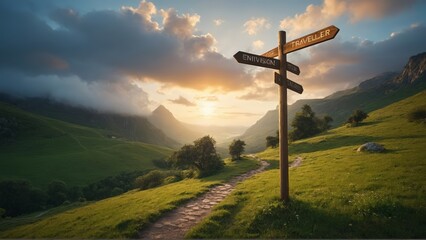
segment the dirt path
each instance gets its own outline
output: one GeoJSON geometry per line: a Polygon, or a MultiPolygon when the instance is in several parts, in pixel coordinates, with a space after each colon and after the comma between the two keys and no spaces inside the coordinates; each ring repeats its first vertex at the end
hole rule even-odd
{"type": "Polygon", "coordinates": [[[220,202],[228,195],[229,195],[238,183],[245,180],[250,177],[265,170],[265,168],[270,165],[265,161],[260,161],[261,165],[258,169],[252,170],[246,173],[232,179],[228,182],[211,188],[208,192],[197,198],[192,200],[180,207],[170,212],[158,220],[145,230],[139,233],[139,237],[147,239],[183,239],[186,232],[198,223],[211,212],[211,209],[220,202]]]}

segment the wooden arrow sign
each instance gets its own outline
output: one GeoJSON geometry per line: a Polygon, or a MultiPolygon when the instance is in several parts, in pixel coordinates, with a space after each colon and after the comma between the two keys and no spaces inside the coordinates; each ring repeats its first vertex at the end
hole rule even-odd
{"type": "Polygon", "coordinates": [[[236,62],[252,65],[269,68],[275,69],[279,69],[280,65],[280,61],[276,59],[272,58],[265,57],[253,54],[240,51],[234,55],[234,58],[238,61],[236,62]]]}
{"type": "MultiPolygon", "coordinates": [[[[337,34],[339,32],[339,28],[338,28],[333,25],[330,26],[315,32],[302,37],[286,43],[284,46],[284,54],[285,54],[305,48],[319,43],[333,39],[337,34]]],[[[272,58],[278,56],[278,48],[274,48],[263,54],[261,56],[272,58]]]]}
{"type": "Polygon", "coordinates": [[[297,75],[301,74],[300,73],[300,71],[299,67],[289,62],[287,62],[286,66],[286,70],[291,72],[297,75]]]}
{"type": "MultiPolygon", "coordinates": [[[[303,92],[303,87],[299,84],[295,82],[288,79],[287,80],[287,88],[296,92],[300,94],[304,93],[303,92]]],[[[280,74],[279,74],[275,72],[275,76],[274,81],[275,83],[281,86],[284,84],[282,84],[283,79],[280,74]]]]}
{"type": "MultiPolygon", "coordinates": [[[[257,55],[240,51],[234,55],[234,58],[238,61],[236,62],[252,65],[258,66],[275,69],[279,70],[280,62],[278,59],[264,57],[257,55]]],[[[300,71],[299,67],[289,62],[287,62],[286,67],[287,70],[299,76],[300,72],[300,71]]]]}

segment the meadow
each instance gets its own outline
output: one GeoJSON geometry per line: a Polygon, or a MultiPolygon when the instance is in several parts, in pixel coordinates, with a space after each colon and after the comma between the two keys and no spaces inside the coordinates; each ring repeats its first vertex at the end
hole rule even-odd
{"type": "Polygon", "coordinates": [[[90,128],[61,121],[29,113],[18,109],[8,104],[0,103],[0,118],[7,119],[13,123],[11,127],[14,137],[0,138],[0,180],[11,179],[27,179],[35,186],[43,188],[54,179],[61,180],[70,186],[83,186],[120,173],[138,170],[147,170],[156,168],[151,160],[167,158],[173,150],[165,147],[111,137],[115,134],[101,129],[90,128]]]}
{"type": "Polygon", "coordinates": [[[407,115],[411,110],[423,105],[426,101],[426,90],[416,95],[371,113],[364,123],[357,127],[339,127],[319,136],[294,142],[289,146],[290,160],[300,156],[303,160],[299,167],[290,169],[290,202],[286,204],[279,200],[278,149],[269,149],[256,155],[271,162],[271,169],[252,178],[238,185],[235,191],[216,207],[211,214],[186,235],[191,238],[426,238],[426,126],[421,123],[408,122],[407,115]],[[359,145],[371,141],[384,145],[386,151],[382,153],[356,152],[359,145]]]}

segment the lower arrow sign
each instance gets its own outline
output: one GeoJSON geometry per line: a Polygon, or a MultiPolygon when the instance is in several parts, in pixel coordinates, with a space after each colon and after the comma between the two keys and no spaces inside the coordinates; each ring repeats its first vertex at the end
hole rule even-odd
{"type": "MultiPolygon", "coordinates": [[[[295,82],[288,79],[286,79],[287,83],[287,88],[291,90],[300,94],[302,94],[303,90],[303,87],[299,84],[295,82]]],[[[283,84],[283,79],[281,75],[275,72],[274,82],[279,85],[282,86],[283,84]]]]}

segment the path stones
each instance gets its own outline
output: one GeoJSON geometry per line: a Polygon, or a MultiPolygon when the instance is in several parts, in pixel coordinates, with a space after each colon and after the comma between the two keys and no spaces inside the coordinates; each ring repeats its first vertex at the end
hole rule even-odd
{"type": "Polygon", "coordinates": [[[139,233],[140,238],[153,239],[183,239],[185,234],[190,228],[194,226],[210,213],[212,208],[224,199],[228,195],[229,195],[238,183],[254,175],[263,171],[270,164],[264,161],[261,161],[261,166],[256,170],[252,170],[244,174],[235,177],[227,183],[213,187],[206,193],[201,196],[166,214],[150,227],[144,231],[139,233]]]}

